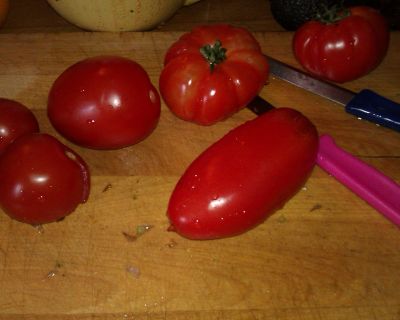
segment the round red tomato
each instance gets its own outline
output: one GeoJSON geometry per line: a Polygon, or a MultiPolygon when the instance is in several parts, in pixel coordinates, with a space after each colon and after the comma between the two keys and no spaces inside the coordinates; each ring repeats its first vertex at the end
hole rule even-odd
{"type": "Polygon", "coordinates": [[[282,207],[305,183],[315,163],[318,147],[318,135],[315,126],[302,114],[290,108],[280,108],[268,112],[234,129],[202,153],[187,169],[177,184],[169,200],[168,213],[171,224],[171,229],[188,238],[195,239],[213,239],[237,235],[250,229],[262,222],[271,214],[282,207]]]}
{"type": "Polygon", "coordinates": [[[16,101],[2,98],[0,98],[0,154],[2,154],[6,147],[11,143],[17,138],[22,135],[39,131],[39,126],[37,121],[33,113],[27,107],[16,101]]]}
{"type": "Polygon", "coordinates": [[[88,198],[90,186],[89,172],[86,164],[77,154],[50,135],[37,133],[25,135],[17,139],[8,147],[0,158],[0,206],[11,218],[30,224],[36,225],[56,221],[71,213],[81,203],[85,202],[88,198]]]}
{"type": "Polygon", "coordinates": [[[156,127],[160,114],[160,98],[156,89],[152,84],[145,70],[137,63],[127,58],[112,56],[101,56],[86,59],[75,64],[64,71],[55,81],[50,91],[48,99],[48,116],[54,127],[65,137],[75,143],[85,147],[100,149],[116,149],[135,144],[147,137],[156,127]]]}
{"type": "Polygon", "coordinates": [[[209,125],[221,120],[225,119],[242,108],[257,95],[267,80],[268,74],[268,66],[266,58],[262,53],[259,43],[247,30],[227,25],[212,25],[200,26],[185,34],[169,48],[166,54],[163,68],[159,82],[160,92],[166,104],[174,114],[183,119],[204,125],[209,125]]]}
{"type": "Polygon", "coordinates": [[[336,21],[330,23],[326,23],[318,21],[311,21],[306,23],[296,31],[293,41],[294,54],[302,66],[311,73],[321,78],[341,83],[359,78],[367,74],[379,65],[386,54],[389,42],[390,33],[385,20],[378,11],[372,8],[364,6],[357,6],[344,11],[343,16],[336,21]]]}

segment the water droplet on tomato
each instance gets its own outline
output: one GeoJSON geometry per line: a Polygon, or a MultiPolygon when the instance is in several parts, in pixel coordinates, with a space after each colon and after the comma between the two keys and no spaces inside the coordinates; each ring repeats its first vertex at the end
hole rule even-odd
{"type": "Polygon", "coordinates": [[[77,159],[76,155],[72,152],[68,150],[66,150],[65,153],[66,156],[70,159],[74,161],[77,161],[77,159]]]}
{"type": "Polygon", "coordinates": [[[150,90],[149,93],[149,97],[152,103],[155,104],[157,101],[156,95],[154,91],[152,90],[150,90]]]}

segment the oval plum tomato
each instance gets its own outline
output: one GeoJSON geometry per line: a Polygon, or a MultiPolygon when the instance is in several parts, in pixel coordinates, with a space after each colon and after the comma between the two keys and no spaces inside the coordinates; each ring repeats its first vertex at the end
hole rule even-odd
{"type": "Polygon", "coordinates": [[[89,172],[86,164],[77,154],[50,135],[38,133],[24,135],[17,139],[8,147],[0,158],[0,207],[11,217],[22,222],[34,225],[56,221],[71,213],[81,203],[85,202],[89,196],[90,183],[89,172]]]}
{"type": "Polygon", "coordinates": [[[259,43],[246,29],[226,25],[218,24],[212,25],[200,26],[185,34],[168,49],[164,62],[164,67],[160,76],[159,84],[160,92],[166,104],[174,114],[183,119],[203,125],[209,125],[225,119],[245,106],[260,92],[268,77],[268,64],[266,58],[262,53],[259,43]]]}
{"type": "Polygon", "coordinates": [[[341,12],[325,23],[320,21],[311,21],[306,23],[296,31],[293,40],[293,48],[295,56],[302,66],[311,73],[321,78],[341,83],[353,80],[363,76],[367,74],[377,67],[385,56],[388,48],[390,35],[389,29],[383,16],[376,10],[372,8],[364,6],[357,6],[341,12]]]}
{"type": "Polygon", "coordinates": [[[5,148],[17,138],[22,135],[39,131],[39,126],[37,120],[31,110],[22,104],[16,101],[2,98],[0,98],[0,155],[2,154],[5,148]]]}
{"type": "Polygon", "coordinates": [[[212,239],[238,235],[258,225],[276,210],[282,207],[304,184],[315,164],[318,146],[318,136],[315,126],[302,114],[290,108],[279,108],[268,112],[235,128],[203,152],[187,169],[177,184],[170,198],[167,212],[171,225],[170,230],[174,230],[183,236],[192,239],[212,239]]]}
{"type": "Polygon", "coordinates": [[[86,59],[75,64],[66,69],[55,81],[50,91],[48,99],[48,115],[51,122],[57,131],[71,141],[82,146],[97,149],[113,149],[122,148],[137,143],[147,137],[156,127],[160,114],[160,98],[158,92],[152,84],[145,70],[137,63],[127,58],[112,56],[101,56],[86,59]]]}

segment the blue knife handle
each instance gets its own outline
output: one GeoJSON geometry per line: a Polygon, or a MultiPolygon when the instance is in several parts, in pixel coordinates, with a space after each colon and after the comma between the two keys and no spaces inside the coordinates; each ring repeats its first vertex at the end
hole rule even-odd
{"type": "Polygon", "coordinates": [[[372,91],[373,90],[364,89],[354,96],[352,100],[347,104],[345,108],[347,112],[361,118],[371,121],[375,123],[395,130],[400,132],[400,104],[394,102],[372,91]]]}

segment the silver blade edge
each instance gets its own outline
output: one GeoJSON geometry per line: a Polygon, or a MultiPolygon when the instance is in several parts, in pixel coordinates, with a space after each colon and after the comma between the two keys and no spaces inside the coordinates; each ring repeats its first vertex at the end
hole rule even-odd
{"type": "Polygon", "coordinates": [[[349,90],[336,85],[315,78],[310,75],[284,63],[272,58],[268,56],[267,57],[270,69],[270,73],[279,78],[301,88],[323,97],[340,104],[345,105],[354,97],[355,93],[349,90]]]}

